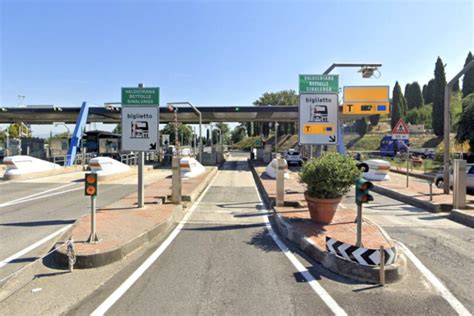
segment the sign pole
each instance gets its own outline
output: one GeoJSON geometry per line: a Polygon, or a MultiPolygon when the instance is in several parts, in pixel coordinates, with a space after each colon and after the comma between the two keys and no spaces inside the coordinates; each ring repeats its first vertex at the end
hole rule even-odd
{"type": "Polygon", "coordinates": [[[409,164],[410,156],[409,149],[410,149],[407,145],[407,163],[406,168],[407,166],[406,179],[406,186],[408,189],[409,185],[409,164]]]}
{"type": "MultiPolygon", "coordinates": [[[[139,155],[138,176],[138,208],[143,208],[144,206],[144,152],[140,150],[139,155]]],[[[139,82],[138,87],[139,88],[143,88],[143,84],[139,82]]]]}
{"type": "Polygon", "coordinates": [[[97,196],[93,195],[91,197],[91,233],[88,242],[91,243],[95,243],[99,241],[99,239],[96,232],[96,197],[97,196]]]}

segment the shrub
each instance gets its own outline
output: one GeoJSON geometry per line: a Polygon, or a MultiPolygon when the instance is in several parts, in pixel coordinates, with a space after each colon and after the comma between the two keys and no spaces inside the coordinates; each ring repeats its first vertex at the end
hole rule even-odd
{"type": "Polygon", "coordinates": [[[340,155],[336,153],[327,153],[318,158],[314,158],[303,165],[303,166],[299,174],[301,182],[305,183],[307,186],[307,194],[312,197],[327,199],[331,199],[338,198],[348,192],[355,181],[361,174],[361,171],[357,168],[356,161],[349,157],[340,155]]]}

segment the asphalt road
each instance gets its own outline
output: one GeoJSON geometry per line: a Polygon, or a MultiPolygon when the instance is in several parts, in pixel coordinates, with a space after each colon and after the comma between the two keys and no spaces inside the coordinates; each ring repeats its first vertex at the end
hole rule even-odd
{"type": "MultiPolygon", "coordinates": [[[[84,196],[83,173],[76,172],[69,174],[26,181],[16,181],[0,184],[0,231],[1,240],[0,255],[0,262],[4,260],[71,224],[79,217],[90,212],[90,199],[84,196]]],[[[110,183],[99,184],[99,194],[97,200],[98,208],[105,206],[136,191],[136,185],[132,184],[137,175],[133,175],[110,183]]],[[[35,248],[7,264],[1,264],[0,269],[0,280],[27,264],[44,255],[35,248]]]]}
{"type": "MultiPolygon", "coordinates": [[[[253,314],[276,315],[284,314],[319,315],[333,314],[329,298],[349,315],[456,315],[455,311],[413,264],[408,263],[408,276],[400,282],[383,287],[366,285],[335,275],[301,255],[289,242],[284,241],[297,261],[311,273],[311,278],[327,292],[324,296],[315,291],[303,274],[285,255],[268,233],[263,215],[268,214],[260,202],[255,190],[253,180],[244,160],[227,162],[178,235],[153,263],[138,278],[108,310],[109,315],[137,314],[142,315],[234,314],[239,315],[253,314]]],[[[109,281],[70,311],[70,315],[91,313],[119,288],[123,290],[124,282],[133,271],[127,271],[127,275],[122,274],[109,281]]],[[[464,304],[472,311],[471,303],[460,297],[464,304]]],[[[467,256],[465,264],[472,267],[472,260],[467,256]]],[[[150,260],[148,254],[138,261],[150,260]]],[[[408,247],[415,246],[405,238],[408,247]]],[[[425,251],[438,252],[435,247],[425,251]]],[[[456,294],[464,291],[452,291],[456,294]]]]}
{"type": "MultiPolygon", "coordinates": [[[[363,214],[384,228],[391,237],[401,242],[411,250],[423,263],[426,267],[440,279],[453,294],[469,311],[474,312],[474,230],[468,227],[449,220],[446,214],[434,214],[375,193],[373,194],[374,202],[364,205],[363,214]]],[[[354,197],[353,193],[346,196],[344,203],[353,206],[354,197]]]]}

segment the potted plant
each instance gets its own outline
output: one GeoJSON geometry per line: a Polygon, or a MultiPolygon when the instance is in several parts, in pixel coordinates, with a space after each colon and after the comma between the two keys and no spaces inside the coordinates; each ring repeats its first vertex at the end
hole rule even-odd
{"type": "Polygon", "coordinates": [[[307,184],[307,191],[305,191],[305,198],[307,202],[312,221],[323,224],[329,224],[332,220],[343,195],[348,192],[361,173],[356,164],[356,161],[349,157],[335,153],[326,153],[320,157],[312,159],[304,164],[299,174],[301,182],[307,184]]]}

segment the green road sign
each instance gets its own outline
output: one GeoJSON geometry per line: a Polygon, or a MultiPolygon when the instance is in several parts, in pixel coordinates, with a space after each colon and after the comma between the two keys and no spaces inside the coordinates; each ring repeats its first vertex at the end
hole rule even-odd
{"type": "Polygon", "coordinates": [[[136,105],[141,106],[159,106],[159,88],[157,87],[155,88],[122,88],[122,97],[121,95],[122,101],[121,100],[122,106],[132,106],[136,105]]]}
{"type": "Polygon", "coordinates": [[[299,94],[308,93],[338,93],[338,75],[315,75],[299,74],[299,94]]]}

